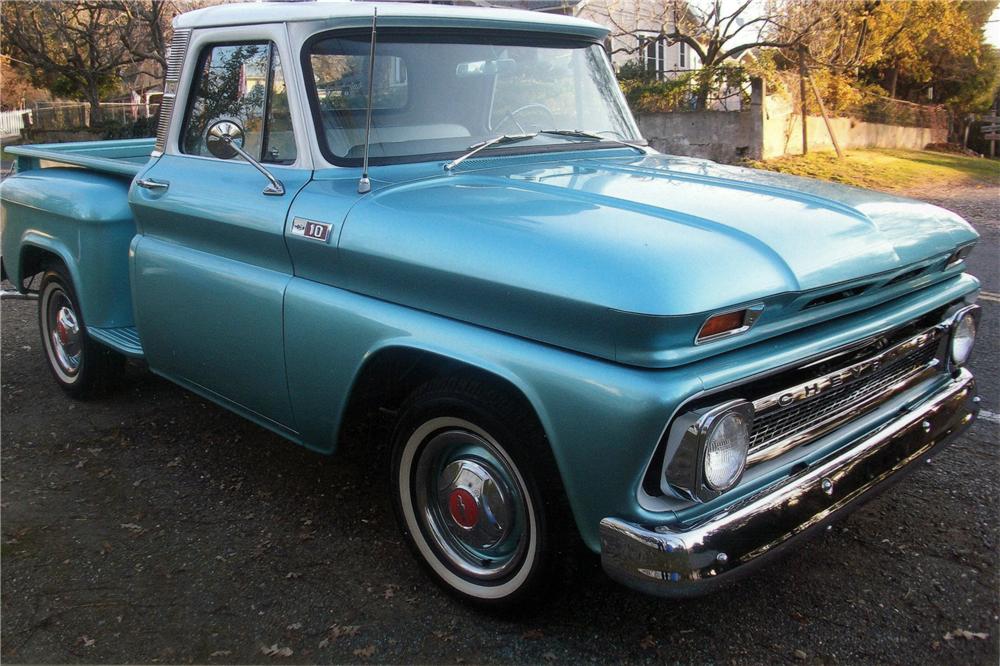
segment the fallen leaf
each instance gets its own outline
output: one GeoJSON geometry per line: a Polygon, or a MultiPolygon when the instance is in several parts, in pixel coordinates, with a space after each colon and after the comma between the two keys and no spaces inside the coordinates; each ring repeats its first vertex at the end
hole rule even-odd
{"type": "Polygon", "coordinates": [[[656,642],[652,635],[647,635],[640,640],[639,644],[642,649],[649,649],[655,646],[656,642]]]}
{"type": "Polygon", "coordinates": [[[231,654],[231,650],[218,650],[220,651],[215,651],[210,654],[210,657],[222,657],[227,656],[231,654]]]}
{"type": "Polygon", "coordinates": [[[294,572],[290,572],[284,577],[287,579],[296,579],[300,577],[302,573],[294,572]]]}
{"type": "Polygon", "coordinates": [[[301,622],[297,622],[297,623],[290,624],[285,628],[288,630],[300,630],[303,626],[301,622]]]}
{"type": "Polygon", "coordinates": [[[806,660],[808,656],[806,652],[800,649],[796,649],[793,653],[796,659],[802,660],[806,660]]]}
{"type": "Polygon", "coordinates": [[[270,646],[265,646],[261,648],[262,653],[269,656],[289,657],[293,655],[293,650],[289,647],[279,647],[277,643],[270,646]]]}
{"type": "Polygon", "coordinates": [[[943,638],[948,641],[958,638],[963,638],[966,640],[971,640],[975,639],[984,640],[988,638],[988,634],[986,633],[973,632],[962,629],[957,629],[953,631],[946,633],[943,638]]]}
{"type": "Polygon", "coordinates": [[[335,639],[344,636],[352,637],[357,635],[360,629],[360,625],[344,625],[334,624],[329,629],[331,638],[335,639]]]}
{"type": "Polygon", "coordinates": [[[96,639],[92,639],[85,635],[81,635],[77,642],[81,644],[85,647],[94,647],[96,643],[96,639]]]}
{"type": "Polygon", "coordinates": [[[356,649],[353,652],[354,655],[366,658],[372,657],[375,653],[376,649],[374,645],[370,645],[365,648],[356,649]]]}
{"type": "Polygon", "coordinates": [[[543,638],[544,634],[543,634],[542,630],[536,629],[529,629],[522,634],[522,639],[527,640],[537,640],[543,638]]]}
{"type": "Polygon", "coordinates": [[[454,634],[448,633],[444,631],[433,631],[435,637],[444,642],[448,642],[454,640],[455,636],[454,634]]]}
{"type": "Polygon", "coordinates": [[[344,636],[351,637],[356,636],[360,630],[360,625],[343,625],[335,624],[330,626],[328,635],[320,641],[319,646],[321,648],[328,647],[331,643],[344,636]]]}
{"type": "Polygon", "coordinates": [[[547,653],[543,653],[542,658],[548,661],[554,661],[556,658],[555,654],[551,652],[545,652],[547,653]]]}
{"type": "Polygon", "coordinates": [[[143,530],[141,526],[135,523],[127,523],[123,524],[120,524],[120,527],[135,532],[139,532],[143,530]]]}

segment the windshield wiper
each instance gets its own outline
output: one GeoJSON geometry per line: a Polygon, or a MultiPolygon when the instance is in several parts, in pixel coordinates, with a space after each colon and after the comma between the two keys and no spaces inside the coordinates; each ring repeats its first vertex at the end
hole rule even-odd
{"type": "Polygon", "coordinates": [[[582,130],[569,130],[560,129],[556,130],[542,130],[538,133],[544,134],[573,137],[586,138],[602,141],[606,139],[600,135],[595,133],[582,130]]]}
{"type": "Polygon", "coordinates": [[[625,140],[618,132],[611,130],[600,132],[593,132],[581,130],[542,130],[538,133],[564,136],[586,138],[603,141],[611,141],[637,150],[645,154],[645,150],[643,145],[625,140]],[[618,138],[609,139],[601,134],[615,134],[618,138]]]}
{"type": "Polygon", "coordinates": [[[487,148],[508,143],[513,143],[537,137],[538,133],[509,134],[500,135],[468,147],[468,152],[461,156],[444,165],[444,169],[450,171],[467,159],[487,148]]]}

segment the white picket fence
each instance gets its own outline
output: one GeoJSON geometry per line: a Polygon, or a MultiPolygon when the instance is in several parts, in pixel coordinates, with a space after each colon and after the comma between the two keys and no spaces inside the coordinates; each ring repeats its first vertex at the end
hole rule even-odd
{"type": "Polygon", "coordinates": [[[19,135],[24,126],[24,120],[23,115],[26,113],[30,115],[32,111],[16,110],[11,111],[0,111],[0,137],[14,136],[19,135]]]}

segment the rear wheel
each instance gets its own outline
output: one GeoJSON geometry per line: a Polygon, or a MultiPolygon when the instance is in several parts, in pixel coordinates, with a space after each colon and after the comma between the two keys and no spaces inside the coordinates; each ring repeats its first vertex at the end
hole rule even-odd
{"type": "Polygon", "coordinates": [[[553,514],[539,483],[552,466],[542,459],[549,455],[546,441],[534,416],[488,385],[474,380],[436,379],[414,393],[403,408],[394,436],[392,478],[394,506],[408,544],[434,580],[452,594],[486,609],[509,610],[539,596],[551,579],[547,574],[557,553],[546,521],[553,514]]]}
{"type": "Polygon", "coordinates": [[[42,278],[39,300],[39,324],[43,348],[51,371],[59,386],[73,397],[83,399],[102,394],[119,380],[124,370],[124,357],[94,341],[87,335],[75,291],[64,267],[58,264],[46,271],[42,278]]]}

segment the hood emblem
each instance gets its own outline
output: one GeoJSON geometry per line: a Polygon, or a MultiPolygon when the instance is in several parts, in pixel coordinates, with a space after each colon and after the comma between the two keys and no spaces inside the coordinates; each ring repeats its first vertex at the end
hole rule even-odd
{"type": "Polygon", "coordinates": [[[319,222],[299,217],[295,217],[292,222],[290,233],[293,235],[301,236],[308,239],[323,242],[327,242],[330,237],[333,225],[327,223],[319,222]]]}

